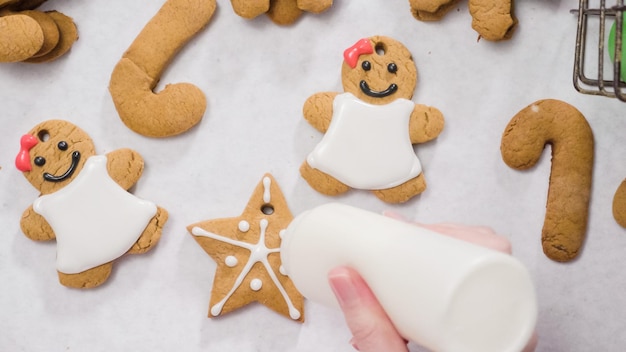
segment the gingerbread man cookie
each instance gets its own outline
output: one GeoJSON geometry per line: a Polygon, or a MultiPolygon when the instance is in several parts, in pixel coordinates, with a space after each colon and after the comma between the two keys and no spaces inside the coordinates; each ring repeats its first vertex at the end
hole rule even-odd
{"type": "Polygon", "coordinates": [[[68,52],[73,44],[78,38],[76,26],[71,18],[57,11],[40,11],[34,10],[46,0],[0,0],[0,62],[17,62],[40,63],[54,60],[68,52]]]}
{"type": "MultiPolygon", "coordinates": [[[[469,11],[472,17],[472,28],[479,34],[481,38],[492,41],[498,41],[510,38],[517,22],[512,13],[513,0],[468,0],[469,11]]],[[[409,0],[412,13],[416,19],[423,21],[438,21],[460,1],[458,0],[409,0]]]]}
{"type": "Polygon", "coordinates": [[[281,25],[287,25],[293,23],[301,16],[303,12],[320,13],[326,10],[332,6],[333,0],[231,0],[232,7],[236,14],[244,18],[251,19],[256,17],[264,13],[275,23],[281,25]]]}
{"type": "Polygon", "coordinates": [[[314,127],[325,134],[322,140],[308,156],[300,169],[301,175],[318,192],[328,195],[336,195],[346,192],[351,188],[372,190],[377,197],[389,203],[403,203],[425,190],[426,184],[421,165],[413,149],[413,144],[428,142],[437,137],[443,129],[444,123],[443,115],[435,108],[413,103],[411,99],[417,82],[417,70],[410,53],[401,43],[383,35],[360,40],[344,52],[344,62],[342,68],[342,82],[345,93],[329,92],[318,93],[308,98],[303,109],[304,118],[314,127]]]}
{"type": "Polygon", "coordinates": [[[126,191],[136,183],[143,171],[143,159],[138,153],[129,149],[119,149],[104,155],[96,155],[93,142],[87,134],[72,123],[61,120],[50,120],[39,124],[21,138],[21,149],[16,159],[16,166],[31,184],[41,192],[40,197],[22,214],[21,229],[27,237],[34,240],[57,240],[57,269],[60,282],[65,286],[77,288],[89,288],[98,286],[106,281],[112,269],[112,261],[126,253],[135,254],[147,252],[158,242],[168,215],[167,211],[150,202],[138,198],[126,191]]]}
{"type": "Polygon", "coordinates": [[[293,217],[287,206],[285,199],[275,180],[270,174],[266,174],[256,188],[243,213],[238,217],[210,220],[190,225],[187,229],[206,252],[218,265],[214,278],[210,301],[209,317],[217,317],[256,301],[261,303],[279,313],[299,322],[304,322],[303,298],[283,269],[280,254],[281,236],[293,217]]]}

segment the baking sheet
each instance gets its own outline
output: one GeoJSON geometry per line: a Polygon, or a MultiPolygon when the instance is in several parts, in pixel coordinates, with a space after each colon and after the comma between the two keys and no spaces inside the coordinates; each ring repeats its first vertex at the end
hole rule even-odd
{"type": "MultiPolygon", "coordinates": [[[[390,209],[421,222],[454,222],[489,225],[512,240],[514,255],[529,268],[536,286],[540,308],[538,325],[539,351],[621,351],[626,344],[626,305],[624,265],[626,250],[626,231],[615,223],[610,210],[613,194],[626,175],[624,130],[626,105],[614,99],[578,94],[571,83],[577,17],[569,13],[575,2],[527,0],[514,3],[519,24],[511,41],[495,43],[477,39],[464,1],[438,23],[417,22],[410,14],[408,1],[336,1],[332,9],[321,15],[306,14],[293,26],[279,27],[264,16],[249,21],[234,15],[229,1],[221,1],[211,23],[179,53],[165,72],[157,89],[169,83],[190,82],[204,90],[209,106],[201,123],[186,134],[166,139],[145,138],[127,129],[119,119],[107,88],[113,67],[141,29],[158,10],[164,1],[48,1],[41,9],[56,9],[74,18],[81,36],[69,54],[49,64],[0,64],[0,237],[0,351],[127,351],[148,350],[229,351],[353,351],[340,312],[306,301],[306,322],[301,326],[256,303],[218,319],[207,319],[208,304],[215,265],[187,232],[185,226],[202,220],[239,215],[265,171],[274,174],[294,214],[334,200],[378,212],[390,209]],[[125,146],[142,153],[147,167],[133,192],[164,207],[171,213],[160,244],[148,254],[124,257],[116,263],[110,281],[97,289],[82,291],[65,288],[56,281],[54,243],[36,243],[23,236],[18,225],[21,214],[39,194],[13,166],[21,135],[40,122],[54,117],[73,121],[91,135],[100,155],[125,146]],[[298,167],[322,136],[302,119],[301,108],[307,97],[319,91],[341,91],[340,72],[343,50],[361,38],[377,34],[390,36],[404,43],[413,54],[420,77],[413,101],[439,108],[447,119],[444,131],[435,141],[416,147],[428,184],[427,192],[403,205],[386,205],[367,192],[354,191],[337,198],[324,197],[311,189],[299,175],[298,167]],[[534,169],[522,172],[508,168],[500,158],[500,134],[512,116],[528,104],[543,98],[561,99],[577,107],[586,116],[594,132],[596,144],[594,175],[587,242],[578,260],[565,264],[552,262],[542,254],[540,241],[550,169],[549,148],[534,169]]],[[[422,350],[411,343],[411,351],[422,350]]]]}

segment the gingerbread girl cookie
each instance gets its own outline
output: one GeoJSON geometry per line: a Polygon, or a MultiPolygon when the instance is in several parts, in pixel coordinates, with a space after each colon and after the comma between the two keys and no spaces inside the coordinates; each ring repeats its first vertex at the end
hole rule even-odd
{"type": "Polygon", "coordinates": [[[256,301],[287,317],[300,322],[304,322],[303,299],[284,270],[280,256],[281,236],[293,218],[282,193],[275,180],[270,174],[266,174],[257,186],[242,215],[238,217],[208,220],[188,226],[188,230],[205,252],[213,258],[218,266],[214,278],[210,301],[209,317],[217,317],[256,301]]]}
{"type": "Polygon", "coordinates": [[[443,115],[435,108],[413,103],[411,99],[417,82],[417,70],[410,53],[401,43],[383,35],[360,40],[344,52],[344,62],[342,68],[342,82],[345,93],[329,92],[318,93],[308,98],[303,109],[304,118],[314,127],[325,134],[322,140],[308,156],[300,169],[301,174],[314,189],[326,195],[336,195],[346,192],[351,188],[372,190],[374,194],[382,200],[391,203],[403,203],[425,190],[426,184],[421,165],[413,149],[413,144],[428,142],[437,137],[443,129],[444,123],[443,115]]]}
{"type": "Polygon", "coordinates": [[[39,124],[21,138],[21,149],[16,159],[16,166],[31,184],[41,192],[41,196],[22,214],[21,227],[25,235],[32,240],[57,240],[57,269],[60,283],[68,287],[81,288],[95,287],[105,282],[111,272],[113,261],[125,253],[136,254],[146,252],[158,242],[168,215],[167,211],[150,202],[138,198],[126,191],[136,183],[143,171],[143,160],[138,153],[129,149],[119,149],[104,155],[96,155],[93,142],[87,134],[72,123],[61,120],[50,120],[39,124]]]}

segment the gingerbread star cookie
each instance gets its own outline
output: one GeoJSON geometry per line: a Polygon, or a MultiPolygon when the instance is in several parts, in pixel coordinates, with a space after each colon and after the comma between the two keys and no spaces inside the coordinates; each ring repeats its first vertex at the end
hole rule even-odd
{"type": "Polygon", "coordinates": [[[237,217],[208,220],[187,226],[188,230],[199,244],[217,264],[210,301],[208,317],[216,317],[237,309],[255,301],[261,303],[279,313],[299,322],[304,322],[303,298],[283,269],[280,254],[281,235],[293,218],[282,193],[275,180],[270,174],[266,174],[256,188],[243,213],[237,217]]]}

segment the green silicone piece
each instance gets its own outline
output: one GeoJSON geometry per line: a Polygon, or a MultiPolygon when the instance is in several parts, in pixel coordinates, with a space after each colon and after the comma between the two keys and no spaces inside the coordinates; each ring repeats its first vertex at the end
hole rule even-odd
{"type": "MultiPolygon", "coordinates": [[[[622,43],[620,59],[621,63],[620,72],[620,76],[622,81],[626,81],[626,63],[623,58],[626,58],[626,14],[623,15],[622,36],[622,43]]],[[[615,48],[616,26],[616,22],[614,22],[610,29],[608,40],[608,49],[611,60],[615,59],[615,48]]]]}

